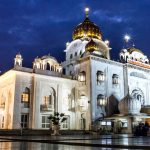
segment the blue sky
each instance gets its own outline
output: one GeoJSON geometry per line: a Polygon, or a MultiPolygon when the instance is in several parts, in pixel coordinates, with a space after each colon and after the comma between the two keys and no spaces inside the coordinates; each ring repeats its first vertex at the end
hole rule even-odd
{"type": "Polygon", "coordinates": [[[16,53],[20,52],[23,57],[23,66],[28,67],[32,67],[32,63],[35,57],[38,56],[40,57],[49,53],[58,59],[59,62],[63,61],[65,57],[65,53],[63,52],[65,48],[65,43],[72,40],[72,33],[74,29],[78,24],[84,20],[84,9],[87,5],[90,9],[90,19],[97,24],[100,28],[103,34],[103,39],[110,39],[110,47],[112,47],[111,54],[111,58],[117,60],[120,49],[123,47],[123,37],[126,33],[130,34],[134,43],[136,47],[140,49],[149,57],[150,55],[150,37],[149,39],[150,31],[150,0],[0,0],[0,66],[0,70],[3,72],[13,67],[13,60],[16,54],[16,53]]]}

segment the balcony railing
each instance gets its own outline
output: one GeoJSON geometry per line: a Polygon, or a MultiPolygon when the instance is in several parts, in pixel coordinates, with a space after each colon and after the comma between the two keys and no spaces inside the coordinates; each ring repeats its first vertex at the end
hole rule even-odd
{"type": "Polygon", "coordinates": [[[41,104],[40,109],[42,111],[53,111],[54,109],[54,105],[51,105],[41,104]]]}

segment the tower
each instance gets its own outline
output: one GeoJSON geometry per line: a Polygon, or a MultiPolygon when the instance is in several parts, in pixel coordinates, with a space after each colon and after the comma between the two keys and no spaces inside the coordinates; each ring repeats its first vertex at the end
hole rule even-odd
{"type": "Polygon", "coordinates": [[[14,67],[17,66],[23,67],[22,66],[22,61],[23,59],[20,53],[18,53],[14,59],[14,67]]]}

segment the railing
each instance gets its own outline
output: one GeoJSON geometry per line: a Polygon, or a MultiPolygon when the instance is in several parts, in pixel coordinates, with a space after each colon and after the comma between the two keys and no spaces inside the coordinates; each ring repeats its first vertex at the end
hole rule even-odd
{"type": "Polygon", "coordinates": [[[40,109],[42,111],[53,111],[54,109],[54,105],[51,105],[41,104],[40,109]]]}

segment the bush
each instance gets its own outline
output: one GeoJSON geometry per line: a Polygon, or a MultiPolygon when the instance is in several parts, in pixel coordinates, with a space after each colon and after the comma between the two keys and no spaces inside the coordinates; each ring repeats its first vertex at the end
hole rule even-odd
{"type": "Polygon", "coordinates": [[[59,125],[67,119],[63,116],[65,116],[64,113],[62,113],[54,112],[54,114],[49,116],[48,118],[52,123],[54,125],[59,125]]]}

